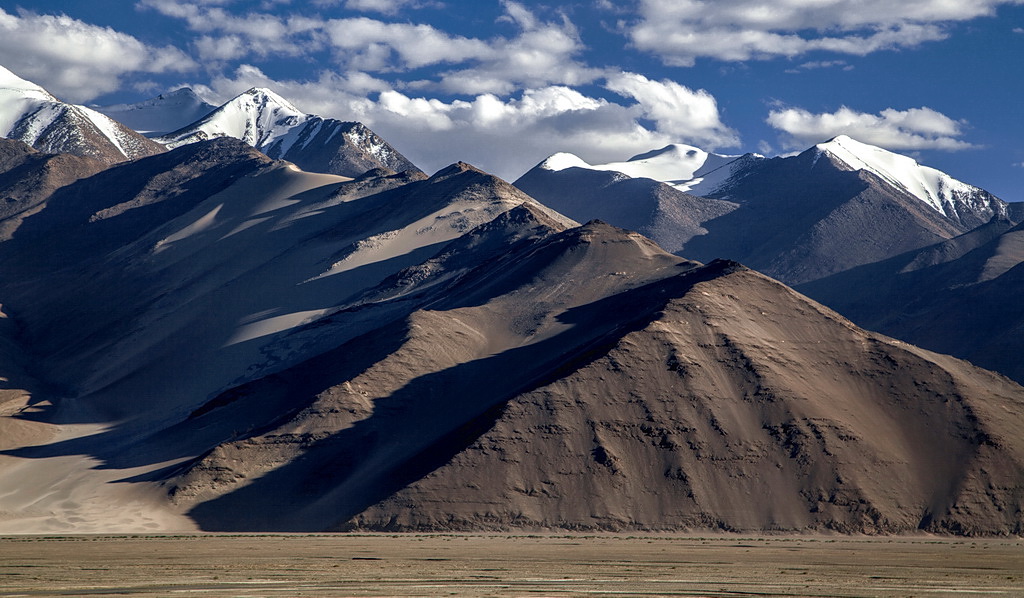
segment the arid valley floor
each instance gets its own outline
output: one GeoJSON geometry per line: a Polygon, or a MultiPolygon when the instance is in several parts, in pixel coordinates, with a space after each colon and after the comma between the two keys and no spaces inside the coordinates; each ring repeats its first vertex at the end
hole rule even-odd
{"type": "Polygon", "coordinates": [[[175,596],[594,596],[1024,596],[1024,541],[1019,538],[976,539],[927,536],[898,537],[794,536],[763,537],[719,536],[710,537],[571,535],[204,535],[182,536],[20,536],[0,538],[0,596],[175,596]]]}

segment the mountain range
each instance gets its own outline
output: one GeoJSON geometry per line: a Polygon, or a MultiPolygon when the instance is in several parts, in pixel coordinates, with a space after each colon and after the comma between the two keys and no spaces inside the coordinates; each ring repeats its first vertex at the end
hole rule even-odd
{"type": "MultiPolygon", "coordinates": [[[[976,187],[958,181],[934,169],[919,165],[912,159],[841,136],[791,157],[766,159],[753,154],[733,158],[698,152],[696,157],[709,156],[710,172],[689,165],[680,172],[665,167],[651,168],[652,155],[644,154],[622,163],[642,179],[610,170],[620,165],[582,166],[564,154],[556,154],[524,175],[515,184],[554,209],[581,220],[596,216],[644,232],[669,250],[692,259],[705,260],[723,257],[740,261],[788,284],[799,284],[916,249],[965,233],[997,216],[1024,218],[1020,204],[1009,204],[976,187]],[[701,191],[703,199],[672,192],[681,188],[701,191]],[[665,176],[665,180],[652,179],[652,175],[665,176]]],[[[680,150],[671,148],[657,156],[678,155],[680,150]]]]}
{"type": "MultiPolygon", "coordinates": [[[[521,189],[460,161],[432,175],[376,165],[349,176],[305,170],[256,148],[292,148],[309,119],[268,93],[254,89],[229,109],[208,113],[169,150],[113,164],[82,156],[44,154],[19,140],[0,140],[0,192],[11,196],[0,222],[0,531],[37,533],[175,531],[503,530],[507,529],[906,532],[1024,534],[1024,388],[997,373],[869,331],[776,280],[729,259],[691,260],[667,251],[638,232],[556,210],[521,189]]],[[[856,201],[872,199],[886,180],[880,175],[843,168],[824,150],[813,165],[813,153],[788,159],[700,156],[670,173],[671,183],[575,166],[563,170],[645,198],[695,233],[682,246],[716,234],[716,222],[757,205],[744,190],[749,178],[810,171],[872,188],[856,201]],[[709,199],[681,191],[721,157],[730,173],[709,199]]],[[[930,253],[949,257],[997,242],[982,278],[993,280],[1015,240],[1011,209],[992,197],[952,195],[959,220],[993,213],[974,241],[930,253]]],[[[954,219],[909,193],[881,197],[907,210],[915,227],[934,222],[940,244],[959,233],[954,219]]],[[[639,160],[690,154],[681,145],[639,160]]]]}
{"type": "Polygon", "coordinates": [[[863,326],[939,351],[957,355],[981,366],[1001,372],[1020,383],[1024,382],[1024,307],[1014,299],[1024,288],[1024,224],[1005,219],[996,219],[964,235],[876,263],[862,266],[797,287],[803,292],[832,306],[863,326]]]}
{"type": "Polygon", "coordinates": [[[155,139],[170,148],[202,140],[225,136],[243,140],[272,158],[287,160],[306,170],[353,177],[373,168],[383,168],[399,172],[418,169],[388,143],[360,123],[327,119],[303,113],[286,100],[269,89],[253,88],[239,95],[195,122],[155,139]]]}

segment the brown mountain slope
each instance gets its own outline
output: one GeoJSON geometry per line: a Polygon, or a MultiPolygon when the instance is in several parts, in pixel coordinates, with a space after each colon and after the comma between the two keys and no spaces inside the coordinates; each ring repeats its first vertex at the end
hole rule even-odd
{"type": "Polygon", "coordinates": [[[509,401],[494,426],[443,467],[355,517],[350,525],[375,529],[467,529],[524,526],[622,530],[643,529],[716,528],[742,531],[828,529],[850,532],[892,532],[916,529],[974,533],[1021,533],[1023,490],[1021,457],[1021,389],[1006,380],[950,358],[927,353],[854,328],[834,314],[774,282],[744,269],[713,263],[721,274],[694,284],[643,329],[624,336],[605,355],[558,380],[509,401]]]}
{"type": "Polygon", "coordinates": [[[402,276],[434,290],[403,298],[423,306],[410,316],[350,342],[329,355],[254,384],[196,416],[198,426],[236,399],[253,405],[304,386],[291,400],[308,406],[245,438],[222,444],[167,482],[176,499],[203,528],[219,530],[406,529],[459,530],[519,528],[800,530],[833,529],[848,532],[891,532],[923,529],[969,533],[1020,533],[1024,500],[1024,446],[1015,431],[1024,423],[1024,389],[1000,376],[863,331],[832,312],[772,280],[727,261],[699,267],[664,253],[640,236],[593,223],[580,229],[536,231],[454,282],[444,276],[444,260],[402,276]]]}

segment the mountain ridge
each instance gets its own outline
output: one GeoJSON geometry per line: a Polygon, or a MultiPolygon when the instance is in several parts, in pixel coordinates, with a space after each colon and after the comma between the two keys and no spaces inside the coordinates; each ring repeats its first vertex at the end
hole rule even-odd
{"type": "Polygon", "coordinates": [[[19,140],[40,151],[48,153],[68,153],[96,159],[111,164],[164,152],[163,146],[148,139],[125,126],[90,108],[61,102],[40,86],[21,78],[0,65],[0,136],[19,140]]]}
{"type": "Polygon", "coordinates": [[[259,149],[272,158],[290,161],[307,171],[355,177],[373,168],[384,168],[397,172],[419,169],[384,140],[360,123],[328,119],[304,113],[278,94],[266,88],[252,88],[225,103],[197,121],[160,137],[155,140],[172,148],[197,141],[224,136],[240,139],[259,149]]]}

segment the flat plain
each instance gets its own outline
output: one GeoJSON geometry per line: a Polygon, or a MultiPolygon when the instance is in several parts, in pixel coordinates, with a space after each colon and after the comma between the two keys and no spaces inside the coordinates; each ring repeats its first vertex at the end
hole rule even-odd
{"type": "Polygon", "coordinates": [[[16,536],[0,538],[0,596],[163,596],[182,595],[223,596],[618,596],[1024,596],[1024,538],[973,539],[926,536],[863,537],[833,536],[714,536],[708,537],[596,535],[419,535],[348,534],[326,535],[196,535],[48,536],[16,536]]]}

